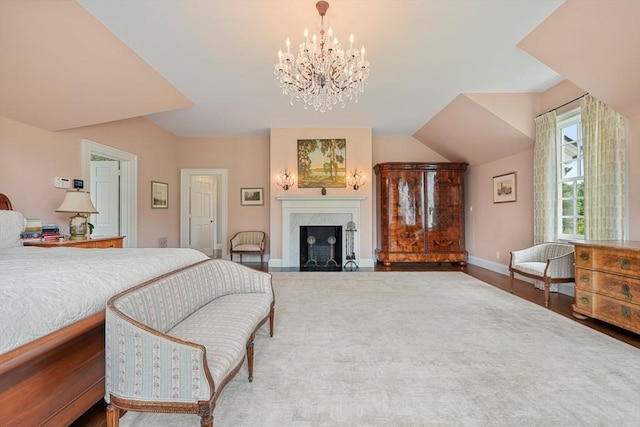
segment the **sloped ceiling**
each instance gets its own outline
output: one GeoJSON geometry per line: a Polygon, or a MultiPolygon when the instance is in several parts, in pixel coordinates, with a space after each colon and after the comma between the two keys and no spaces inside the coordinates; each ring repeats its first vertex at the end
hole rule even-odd
{"type": "MultiPolygon", "coordinates": [[[[600,99],[625,116],[632,117],[640,115],[640,1],[630,0],[592,1],[568,0],[520,42],[518,46],[550,67],[568,80],[600,99]]],[[[532,148],[535,137],[534,128],[534,119],[540,112],[540,93],[522,94],[474,94],[466,93],[457,97],[414,134],[415,138],[452,161],[466,161],[472,164],[479,164],[505,157],[532,148]]]]}
{"type": "Polygon", "coordinates": [[[568,0],[517,45],[524,50],[623,115],[630,117],[640,115],[640,0],[593,1],[568,0]]]}
{"type": "Polygon", "coordinates": [[[514,116],[513,111],[509,111],[509,105],[514,106],[510,101],[525,105],[527,111],[531,112],[537,100],[537,94],[526,95],[520,94],[500,95],[495,98],[491,95],[483,96],[462,94],[457,97],[416,133],[414,137],[438,153],[451,161],[467,162],[472,165],[481,164],[518,153],[533,148],[532,128],[524,123],[519,113],[514,116]],[[491,108],[484,107],[479,101],[485,101],[491,108]]]}
{"type": "Polygon", "coordinates": [[[2,0],[0,6],[0,115],[44,129],[53,131],[112,121],[191,106],[192,102],[109,31],[75,1],[10,1],[2,0]]]}

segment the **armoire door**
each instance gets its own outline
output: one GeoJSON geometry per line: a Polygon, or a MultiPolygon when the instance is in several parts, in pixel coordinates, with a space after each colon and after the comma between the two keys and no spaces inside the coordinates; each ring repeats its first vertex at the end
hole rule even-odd
{"type": "Polygon", "coordinates": [[[464,250],[462,217],[464,208],[463,195],[462,175],[459,171],[443,170],[426,172],[427,206],[427,248],[429,252],[455,252],[464,250]]]}
{"type": "Polygon", "coordinates": [[[425,251],[424,190],[424,173],[420,171],[394,171],[389,174],[389,215],[390,219],[389,226],[389,252],[417,252],[421,253],[425,251]]]}

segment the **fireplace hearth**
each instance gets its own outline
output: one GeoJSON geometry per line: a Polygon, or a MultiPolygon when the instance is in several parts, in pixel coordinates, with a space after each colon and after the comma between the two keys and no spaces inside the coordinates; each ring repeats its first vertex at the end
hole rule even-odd
{"type": "Polygon", "coordinates": [[[300,267],[300,271],[342,271],[342,226],[328,225],[304,225],[300,227],[300,243],[299,247],[300,259],[299,263],[300,267]]]}

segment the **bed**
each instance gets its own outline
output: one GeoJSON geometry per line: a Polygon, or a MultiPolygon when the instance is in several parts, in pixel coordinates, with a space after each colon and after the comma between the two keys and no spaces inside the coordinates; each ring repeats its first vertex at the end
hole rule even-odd
{"type": "Polygon", "coordinates": [[[117,249],[43,248],[22,246],[17,230],[23,226],[24,220],[19,212],[13,211],[10,200],[0,193],[0,419],[3,425],[68,425],[102,398],[104,394],[104,308],[109,297],[127,288],[208,258],[196,250],[172,248],[117,249]]]}

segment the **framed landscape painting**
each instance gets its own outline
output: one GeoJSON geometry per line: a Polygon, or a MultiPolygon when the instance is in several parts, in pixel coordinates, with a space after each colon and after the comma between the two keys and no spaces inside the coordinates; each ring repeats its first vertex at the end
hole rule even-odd
{"type": "Polygon", "coordinates": [[[264,205],[263,188],[241,188],[241,206],[253,206],[264,205]]]}
{"type": "Polygon", "coordinates": [[[493,177],[493,203],[514,202],[516,201],[516,172],[512,172],[510,173],[493,177]]]}
{"type": "Polygon", "coordinates": [[[346,139],[307,139],[303,140],[298,140],[298,188],[344,188],[346,184],[346,139]]]}

